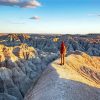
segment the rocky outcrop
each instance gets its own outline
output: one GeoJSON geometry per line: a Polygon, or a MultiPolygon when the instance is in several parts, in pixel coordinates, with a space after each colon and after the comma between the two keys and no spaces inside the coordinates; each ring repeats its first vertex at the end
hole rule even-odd
{"type": "Polygon", "coordinates": [[[0,100],[22,100],[27,91],[30,87],[30,86],[35,84],[37,80],[40,76],[42,72],[46,67],[48,63],[58,57],[58,55],[54,55],[49,53],[48,55],[48,53],[44,55],[44,52],[40,51],[41,50],[36,50],[32,47],[30,47],[26,44],[22,44],[19,46],[9,47],[2,45],[0,45],[0,100]]]}
{"type": "Polygon", "coordinates": [[[75,52],[73,52],[67,57],[66,58],[66,64],[62,66],[61,66],[59,62],[61,60],[59,59],[51,63],[48,67],[43,73],[34,88],[31,88],[29,92],[26,95],[24,100],[100,100],[100,95],[99,97],[100,89],[100,74],[99,76],[100,70],[100,57],[92,57],[88,55],[85,53],[78,51],[75,52]]]}

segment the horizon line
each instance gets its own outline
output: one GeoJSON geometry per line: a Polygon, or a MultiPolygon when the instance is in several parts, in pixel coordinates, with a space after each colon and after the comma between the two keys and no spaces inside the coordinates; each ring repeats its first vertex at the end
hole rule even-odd
{"type": "Polygon", "coordinates": [[[60,33],[56,32],[52,33],[54,32],[39,32],[41,33],[37,32],[0,32],[0,34],[56,34],[67,35],[65,34],[72,35],[82,35],[95,34],[100,34],[100,33],[96,32],[98,33],[91,33],[93,32],[87,33],[70,33],[58,32],[60,33]]]}

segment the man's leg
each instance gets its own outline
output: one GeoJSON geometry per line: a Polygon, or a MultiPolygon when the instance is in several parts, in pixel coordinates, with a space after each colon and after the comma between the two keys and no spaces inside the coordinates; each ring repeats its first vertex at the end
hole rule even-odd
{"type": "Polygon", "coordinates": [[[63,53],[63,66],[65,63],[65,58],[63,53]]]}
{"type": "Polygon", "coordinates": [[[63,62],[62,60],[64,59],[62,59],[63,57],[61,53],[61,66],[63,62]]]}

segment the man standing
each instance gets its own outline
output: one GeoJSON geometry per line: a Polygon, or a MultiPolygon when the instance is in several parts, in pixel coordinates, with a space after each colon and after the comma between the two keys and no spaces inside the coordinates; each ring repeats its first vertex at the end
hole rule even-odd
{"type": "Polygon", "coordinates": [[[62,41],[60,49],[61,61],[61,65],[64,65],[65,63],[65,59],[66,51],[66,47],[64,43],[64,41],[62,41]]]}

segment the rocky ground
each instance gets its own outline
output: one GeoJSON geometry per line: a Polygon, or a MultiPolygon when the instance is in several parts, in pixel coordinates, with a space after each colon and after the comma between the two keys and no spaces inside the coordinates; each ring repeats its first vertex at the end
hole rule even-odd
{"type": "Polygon", "coordinates": [[[43,73],[37,83],[34,88],[31,88],[29,92],[27,94],[24,100],[100,100],[100,57],[92,57],[84,53],[77,51],[78,52],[74,52],[67,57],[66,58],[66,64],[62,66],[61,66],[59,62],[61,60],[59,59],[50,64],[47,68],[43,73]]]}

